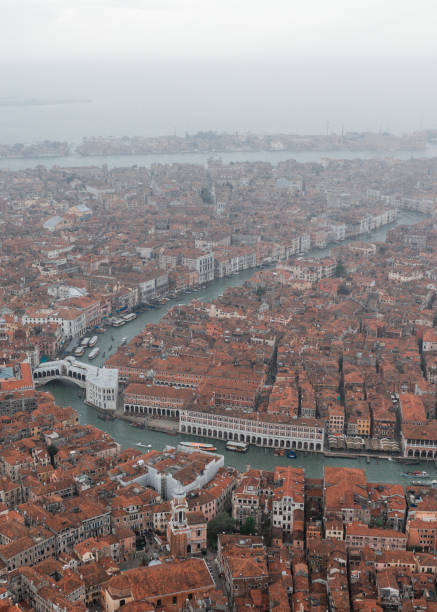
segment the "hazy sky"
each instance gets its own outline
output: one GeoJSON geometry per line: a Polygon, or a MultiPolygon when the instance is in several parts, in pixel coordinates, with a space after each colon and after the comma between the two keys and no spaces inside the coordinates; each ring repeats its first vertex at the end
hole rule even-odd
{"type": "Polygon", "coordinates": [[[437,128],[437,0],[235,0],[0,0],[2,31],[0,38],[0,98],[49,100],[86,99],[92,102],[83,104],[0,107],[0,142],[33,141],[47,137],[78,141],[87,135],[150,135],[192,132],[199,130],[316,133],[346,130],[370,131],[387,130],[399,133],[425,128],[437,128]]]}
{"type": "Polygon", "coordinates": [[[37,61],[50,59],[75,58],[108,59],[112,58],[167,59],[250,59],[274,57],[373,58],[430,58],[436,56],[437,40],[435,29],[437,22],[437,2],[432,0],[293,0],[1,0],[2,34],[0,38],[0,57],[37,61]]]}

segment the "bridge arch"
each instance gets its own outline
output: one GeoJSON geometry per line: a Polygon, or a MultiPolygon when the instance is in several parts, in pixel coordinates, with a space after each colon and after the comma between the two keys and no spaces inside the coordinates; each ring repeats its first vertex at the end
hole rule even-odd
{"type": "Polygon", "coordinates": [[[58,380],[62,382],[70,382],[82,388],[86,388],[87,372],[89,367],[96,367],[77,361],[76,359],[67,357],[66,359],[47,362],[37,367],[33,372],[33,378],[36,386],[44,385],[54,380],[58,380]]]}

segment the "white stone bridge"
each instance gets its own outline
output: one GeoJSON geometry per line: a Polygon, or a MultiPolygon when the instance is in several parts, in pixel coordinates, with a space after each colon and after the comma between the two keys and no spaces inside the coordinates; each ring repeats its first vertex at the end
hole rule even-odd
{"type": "Polygon", "coordinates": [[[115,412],[117,404],[118,392],[118,369],[101,368],[78,361],[73,357],[69,356],[64,359],[43,363],[33,370],[33,377],[35,386],[39,386],[44,385],[52,381],[56,381],[73,383],[86,390],[86,403],[90,404],[107,413],[115,412]]]}
{"type": "Polygon", "coordinates": [[[33,371],[34,382],[36,386],[46,384],[54,380],[59,380],[73,383],[83,388],[86,388],[86,384],[88,371],[88,364],[80,362],[68,356],[66,359],[42,363],[33,371]]]}

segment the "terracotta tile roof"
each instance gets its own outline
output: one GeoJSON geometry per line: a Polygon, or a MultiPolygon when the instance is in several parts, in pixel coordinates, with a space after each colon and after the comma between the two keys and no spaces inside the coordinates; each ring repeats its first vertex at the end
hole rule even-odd
{"type": "Polygon", "coordinates": [[[181,562],[164,563],[160,565],[128,570],[119,576],[115,576],[108,581],[106,589],[117,597],[121,594],[131,594],[136,602],[165,595],[197,591],[195,590],[214,588],[214,583],[204,561],[199,559],[189,559],[181,562]]]}

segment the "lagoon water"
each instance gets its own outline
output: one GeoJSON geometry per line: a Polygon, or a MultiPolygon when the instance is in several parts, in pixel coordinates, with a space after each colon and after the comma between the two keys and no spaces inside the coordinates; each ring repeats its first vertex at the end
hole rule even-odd
{"type": "Polygon", "coordinates": [[[12,53],[0,61],[0,103],[0,143],[34,142],[46,139],[77,143],[85,136],[151,136],[192,133],[203,130],[232,132],[321,134],[360,131],[404,133],[437,128],[435,108],[437,80],[431,77],[435,72],[435,58],[381,57],[370,59],[349,56],[318,58],[306,53],[272,57],[262,54],[263,44],[260,39],[260,56],[250,60],[237,57],[227,60],[202,57],[165,59],[151,58],[66,60],[58,57],[55,48],[51,58],[44,61],[32,58],[33,48],[25,62],[14,57],[12,53]],[[12,98],[20,102],[35,100],[40,104],[12,106],[8,103],[12,98]],[[82,103],[62,104],[46,103],[65,100],[90,100],[82,103]]]}

